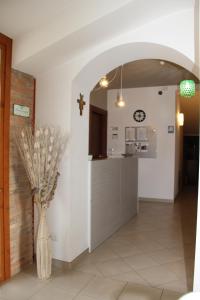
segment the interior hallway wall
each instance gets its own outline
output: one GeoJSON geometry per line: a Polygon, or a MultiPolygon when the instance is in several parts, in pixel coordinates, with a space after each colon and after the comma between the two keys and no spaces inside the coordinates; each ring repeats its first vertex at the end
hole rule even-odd
{"type": "Polygon", "coordinates": [[[176,114],[176,86],[170,86],[166,87],[155,87],[135,88],[123,89],[123,96],[126,103],[125,107],[121,108],[116,107],[115,103],[118,90],[108,90],[108,148],[114,148],[114,153],[118,154],[125,153],[125,126],[150,126],[156,130],[157,142],[156,149],[157,151],[156,158],[139,158],[138,183],[138,197],[143,198],[154,199],[166,201],[174,201],[175,160],[175,129],[174,133],[168,133],[168,126],[171,125],[175,128],[176,114]],[[146,119],[141,123],[136,122],[133,118],[133,114],[136,109],[141,109],[145,111],[146,115],[146,119]],[[119,129],[118,140],[113,140],[109,130],[116,125],[119,129]],[[160,90],[163,91],[162,95],[157,94],[160,90]]]}

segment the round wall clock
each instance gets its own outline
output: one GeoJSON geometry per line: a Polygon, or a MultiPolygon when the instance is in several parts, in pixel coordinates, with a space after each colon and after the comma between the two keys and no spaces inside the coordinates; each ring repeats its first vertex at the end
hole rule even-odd
{"type": "Polygon", "coordinates": [[[136,110],[133,114],[133,119],[137,122],[143,122],[144,121],[146,117],[146,113],[142,110],[136,110]]]}

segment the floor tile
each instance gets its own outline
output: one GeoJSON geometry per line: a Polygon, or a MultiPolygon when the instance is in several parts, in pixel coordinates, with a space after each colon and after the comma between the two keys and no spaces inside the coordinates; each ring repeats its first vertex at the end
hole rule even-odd
{"type": "Polygon", "coordinates": [[[169,282],[165,284],[158,286],[161,288],[181,293],[186,293],[192,290],[192,288],[191,283],[186,280],[175,280],[170,282],[169,282]]]}
{"type": "Polygon", "coordinates": [[[159,265],[161,266],[157,266],[150,268],[139,270],[137,271],[140,276],[146,280],[151,284],[154,286],[157,286],[175,280],[177,280],[177,276],[172,272],[168,270],[165,266],[159,265]]]}
{"type": "Polygon", "coordinates": [[[160,298],[162,293],[162,289],[147,287],[142,286],[133,284],[128,284],[122,292],[119,297],[118,300],[159,300],[160,298]]]}
{"type": "Polygon", "coordinates": [[[192,277],[194,268],[192,262],[191,264],[189,260],[187,263],[187,260],[181,260],[176,262],[165,264],[164,266],[169,270],[176,274],[179,280],[180,279],[186,280],[188,277],[192,277]]]}
{"type": "Polygon", "coordinates": [[[167,290],[163,290],[162,297],[161,295],[161,300],[179,300],[180,298],[183,294],[167,290]]]}
{"type": "Polygon", "coordinates": [[[153,260],[159,264],[164,264],[164,263],[177,261],[183,259],[183,254],[182,254],[178,251],[174,249],[164,249],[162,250],[157,251],[150,253],[149,254],[149,255],[153,260]]]}
{"type": "Polygon", "coordinates": [[[55,288],[48,284],[37,293],[30,298],[30,300],[65,300],[72,300],[74,296],[61,289],[55,288]]]}
{"type": "Polygon", "coordinates": [[[119,281],[106,278],[96,277],[81,293],[80,295],[82,295],[86,296],[100,300],[116,300],[119,295],[122,291],[126,283],[119,281]]]}
{"type": "Polygon", "coordinates": [[[84,272],[73,271],[69,271],[64,273],[59,276],[55,277],[49,284],[49,286],[56,288],[59,288],[64,290],[70,294],[74,295],[74,296],[90,282],[94,276],[90,274],[82,273],[84,272]]]}
{"type": "Polygon", "coordinates": [[[104,276],[113,276],[118,274],[122,274],[124,273],[132,270],[130,266],[125,263],[121,258],[119,258],[117,259],[108,261],[99,263],[96,265],[97,267],[104,276]]]}
{"type": "Polygon", "coordinates": [[[151,242],[145,241],[141,241],[143,242],[136,242],[135,245],[140,251],[140,253],[149,253],[153,251],[160,250],[164,249],[163,248],[163,246],[156,242],[152,241],[151,242]]]}
{"type": "MultiPolygon", "coordinates": [[[[81,295],[79,295],[72,300],[95,300],[95,298],[92,298],[87,296],[81,295]]],[[[58,298],[57,300],[59,300],[58,298]]]]}
{"type": "Polygon", "coordinates": [[[150,255],[144,254],[142,255],[137,255],[125,258],[124,257],[124,261],[132,267],[134,268],[132,269],[138,270],[155,266],[159,265],[149,256],[150,255]]]}
{"type": "Polygon", "coordinates": [[[83,261],[86,262],[92,263],[103,262],[105,261],[114,259],[119,257],[116,253],[112,251],[109,247],[105,245],[102,245],[100,246],[94,250],[91,254],[84,257],[83,261]]]}
{"type": "Polygon", "coordinates": [[[125,273],[114,276],[111,278],[118,280],[126,282],[129,282],[137,284],[143,285],[145,286],[150,284],[142,278],[133,270],[132,271],[125,273]]]}
{"type": "Polygon", "coordinates": [[[4,283],[1,287],[1,291],[0,293],[1,297],[6,299],[13,300],[25,300],[33,295],[48,283],[48,281],[42,281],[38,279],[35,277],[21,273],[21,274],[18,275],[14,277],[8,282],[4,283]]]}
{"type": "Polygon", "coordinates": [[[103,276],[102,274],[94,263],[79,263],[81,264],[77,264],[74,268],[74,270],[79,271],[90,274],[94,275],[103,276]]]}
{"type": "Polygon", "coordinates": [[[139,249],[132,244],[131,242],[125,240],[123,241],[110,241],[109,246],[113,251],[114,252],[119,256],[123,258],[123,257],[127,257],[133,255],[138,254],[140,253],[140,249],[139,249]]]}

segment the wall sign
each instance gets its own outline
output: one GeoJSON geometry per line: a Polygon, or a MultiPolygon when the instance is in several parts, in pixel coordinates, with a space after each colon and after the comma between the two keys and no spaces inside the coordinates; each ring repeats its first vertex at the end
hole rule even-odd
{"type": "Polygon", "coordinates": [[[25,117],[29,118],[27,117],[30,117],[30,108],[26,106],[15,104],[13,106],[13,114],[17,116],[25,117]]]}

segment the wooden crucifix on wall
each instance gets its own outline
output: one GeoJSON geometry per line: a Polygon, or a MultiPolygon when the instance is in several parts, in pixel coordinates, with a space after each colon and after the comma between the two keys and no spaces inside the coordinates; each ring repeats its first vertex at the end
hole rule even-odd
{"type": "Polygon", "coordinates": [[[84,107],[84,105],[87,103],[83,100],[84,96],[84,95],[80,93],[80,99],[77,99],[77,103],[79,103],[80,116],[82,116],[84,107]]]}

